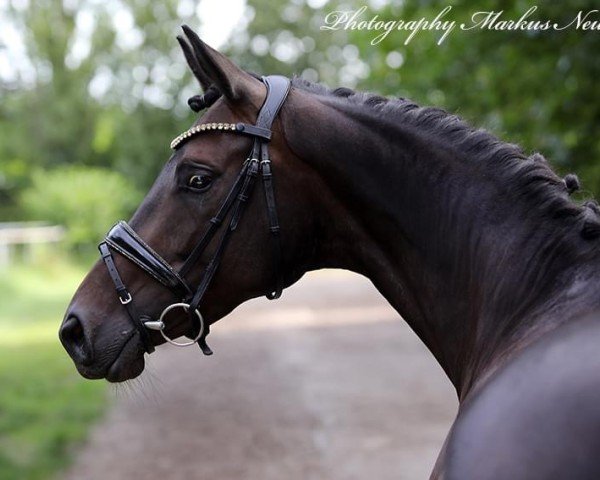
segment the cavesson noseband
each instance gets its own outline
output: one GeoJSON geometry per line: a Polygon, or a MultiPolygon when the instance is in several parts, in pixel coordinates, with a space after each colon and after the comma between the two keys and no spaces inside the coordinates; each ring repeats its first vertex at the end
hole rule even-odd
{"type": "Polygon", "coordinates": [[[278,299],[284,287],[281,268],[282,253],[279,235],[280,230],[274,195],[271,163],[268,150],[268,144],[271,138],[271,127],[288,94],[290,87],[290,80],[281,76],[269,76],[261,78],[267,89],[266,98],[254,125],[243,123],[205,123],[191,128],[174,139],[170,146],[175,150],[192,137],[207,131],[220,131],[250,136],[255,139],[249,156],[243,164],[241,170],[217,212],[181,268],[177,271],[139,237],[126,222],[121,221],[114,226],[99,245],[100,253],[120,299],[133,323],[138,330],[146,351],[150,353],[155,350],[148,333],[148,329],[159,331],[166,341],[178,346],[188,346],[197,343],[207,356],[213,353],[206,343],[206,337],[209,332],[209,325],[205,323],[199,309],[200,304],[217,270],[231,234],[235,231],[250,197],[258,174],[262,177],[271,237],[273,241],[273,259],[276,272],[274,287],[266,296],[270,299],[278,299]],[[156,321],[146,315],[140,315],[134,305],[132,296],[123,281],[114,262],[112,251],[118,252],[174,293],[180,301],[167,306],[156,321]],[[187,312],[193,327],[192,340],[184,343],[175,342],[164,333],[167,313],[180,308],[187,312]],[[229,224],[221,237],[214,254],[207,266],[197,287],[192,289],[184,278],[196,263],[229,214],[229,224]]]}

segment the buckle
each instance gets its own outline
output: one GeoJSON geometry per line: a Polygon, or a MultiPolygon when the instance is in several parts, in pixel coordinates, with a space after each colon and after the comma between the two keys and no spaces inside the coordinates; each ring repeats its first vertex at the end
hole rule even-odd
{"type": "Polygon", "coordinates": [[[122,304],[125,305],[131,302],[132,301],[132,297],[130,293],[128,292],[127,291],[127,296],[128,297],[124,298],[120,295],[119,294],[119,299],[122,304]]]}

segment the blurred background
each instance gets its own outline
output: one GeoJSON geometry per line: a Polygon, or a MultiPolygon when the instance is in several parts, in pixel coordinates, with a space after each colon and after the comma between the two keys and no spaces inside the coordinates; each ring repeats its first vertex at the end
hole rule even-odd
{"type": "MultiPolygon", "coordinates": [[[[448,2],[435,0],[199,0],[0,0],[0,479],[45,479],[62,473],[73,460],[93,424],[105,414],[115,395],[104,383],[81,381],[57,341],[57,329],[67,302],[95,257],[95,245],[115,220],[129,217],[168,157],[170,139],[190,125],[196,116],[187,108],[186,99],[199,92],[174,38],[184,22],[198,30],[204,40],[255,73],[297,75],[335,87],[344,86],[412,99],[420,103],[443,107],[529,151],[542,152],[560,173],[575,172],[581,177],[586,197],[600,192],[600,105],[597,86],[600,75],[600,35],[594,31],[529,32],[483,31],[454,32],[439,46],[439,32],[421,32],[406,46],[406,32],[393,32],[377,45],[370,44],[376,33],[368,31],[321,31],[326,14],[334,10],[354,10],[366,4],[366,18],[401,19],[433,18],[448,2]]],[[[506,18],[518,19],[533,3],[519,0],[491,1],[455,0],[449,18],[461,22],[478,10],[504,10],[506,18]]],[[[560,2],[540,1],[534,17],[569,23],[579,11],[598,7],[595,1],[567,0],[560,2]]],[[[416,348],[415,358],[427,358],[427,353],[416,348]]],[[[348,280],[361,291],[369,285],[348,280]]],[[[443,428],[433,443],[443,440],[443,428]]],[[[418,368],[411,374],[424,375],[418,368]]],[[[428,469],[434,456],[425,462],[428,469]]]]}

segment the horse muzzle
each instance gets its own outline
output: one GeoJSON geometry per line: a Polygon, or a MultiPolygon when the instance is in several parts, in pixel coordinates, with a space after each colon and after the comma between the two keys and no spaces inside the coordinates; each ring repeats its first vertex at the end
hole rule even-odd
{"type": "Polygon", "coordinates": [[[118,340],[115,340],[114,332],[97,333],[84,318],[70,309],[59,330],[59,337],[63,346],[74,362],[79,373],[86,378],[91,379],[105,378],[112,382],[118,382],[130,379],[139,375],[144,369],[144,349],[143,344],[136,330],[131,328],[120,329],[117,336],[118,340]]]}

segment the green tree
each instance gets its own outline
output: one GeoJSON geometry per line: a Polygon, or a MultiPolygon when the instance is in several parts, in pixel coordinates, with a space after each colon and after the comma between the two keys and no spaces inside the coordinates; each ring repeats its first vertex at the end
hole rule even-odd
{"type": "MultiPolygon", "coordinates": [[[[377,33],[365,30],[320,31],[328,13],[335,10],[352,11],[370,3],[359,0],[330,1],[316,9],[294,0],[273,3],[267,0],[248,0],[255,15],[248,28],[248,37],[242,36],[233,44],[232,51],[246,65],[259,72],[298,73],[312,79],[316,71],[319,80],[331,86],[343,85],[395,96],[408,97],[424,105],[436,105],[458,114],[475,125],[487,127],[505,140],[520,144],[528,151],[541,151],[560,171],[575,170],[583,179],[587,190],[600,194],[600,104],[597,100],[597,80],[600,76],[600,38],[595,31],[574,30],[537,32],[471,30],[453,32],[441,45],[437,44],[440,32],[420,32],[405,46],[407,32],[395,31],[375,46],[370,44],[377,33]],[[314,42],[302,42],[305,36],[311,36],[314,42]],[[297,53],[276,56],[278,51],[297,53]]],[[[380,8],[369,7],[361,19],[367,20],[375,15],[384,20],[404,20],[433,19],[448,3],[442,0],[370,2],[380,8]]],[[[525,0],[479,1],[455,0],[447,17],[458,22],[468,22],[471,15],[478,11],[502,10],[504,18],[516,20],[533,5],[525,0]]],[[[598,7],[594,0],[569,0],[560,2],[540,1],[532,19],[551,19],[561,24],[569,23],[580,10],[588,11],[598,7]]]]}
{"type": "MultiPolygon", "coordinates": [[[[576,170],[589,190],[600,193],[600,112],[595,85],[600,73],[600,38],[594,31],[533,32],[456,31],[438,46],[439,33],[421,32],[406,46],[406,32],[393,32],[378,45],[371,45],[374,31],[321,31],[328,13],[337,9],[354,10],[366,3],[360,0],[281,0],[248,0],[245,27],[235,32],[226,50],[244,67],[258,73],[296,74],[334,86],[346,86],[412,98],[422,104],[433,104],[459,114],[475,125],[484,125],[505,140],[520,143],[527,150],[539,150],[562,170],[576,170]]],[[[139,190],[146,190],[167,158],[170,137],[188,125],[192,116],[185,106],[186,97],[198,92],[174,39],[182,22],[198,27],[192,2],[186,0],[97,2],[93,0],[37,0],[25,8],[16,8],[21,2],[3,3],[0,14],[24,34],[27,65],[32,75],[16,75],[13,81],[0,83],[0,220],[20,218],[19,192],[31,185],[31,169],[49,169],[64,165],[96,166],[118,171],[139,190]]],[[[385,20],[432,18],[447,5],[442,0],[372,1],[364,17],[378,16],[385,20]]],[[[517,19],[532,5],[525,0],[477,1],[455,0],[449,18],[465,22],[474,11],[503,9],[505,18],[517,19]]],[[[580,11],[595,8],[593,0],[569,0],[562,2],[539,2],[535,18],[549,18],[565,24],[580,11]]]]}
{"type": "Polygon", "coordinates": [[[17,3],[0,6],[0,14],[23,35],[26,51],[13,82],[3,84],[0,93],[0,220],[20,218],[19,193],[31,183],[31,170],[50,169],[63,165],[97,166],[113,169],[121,173],[137,188],[147,188],[169,154],[168,145],[172,135],[190,122],[183,113],[184,96],[192,93],[190,75],[186,73],[182,57],[174,37],[181,23],[192,20],[193,11],[182,12],[179,0],[168,0],[158,3],[144,1],[116,2],[37,0],[25,8],[16,8],[17,3]]]}
{"type": "Polygon", "coordinates": [[[141,195],[132,189],[130,184],[119,173],[95,167],[62,166],[49,171],[37,170],[32,175],[31,185],[22,192],[20,200],[25,215],[32,220],[45,220],[66,226],[68,231],[67,240],[71,246],[96,245],[106,232],[108,226],[127,215],[141,201],[141,195]]]}
{"type": "MultiPolygon", "coordinates": [[[[383,92],[412,97],[422,103],[438,105],[461,115],[476,124],[483,124],[506,140],[521,144],[527,151],[540,151],[562,171],[574,169],[583,175],[588,190],[600,193],[600,169],[597,165],[600,157],[600,104],[592,99],[597,97],[596,79],[600,76],[600,37],[595,32],[570,29],[562,31],[474,31],[454,31],[439,47],[436,42],[441,34],[421,34],[406,46],[402,45],[406,34],[391,34],[374,49],[369,45],[368,32],[355,32],[352,39],[369,59],[371,76],[365,86],[376,89],[376,79],[383,79],[383,92]],[[401,66],[392,69],[386,60],[391,52],[398,52],[404,60],[401,66]]],[[[503,10],[502,18],[517,20],[533,5],[523,0],[496,2],[486,1],[474,3],[460,0],[452,3],[453,9],[449,16],[459,22],[468,22],[473,13],[478,11],[503,10]]],[[[568,24],[579,11],[589,11],[597,7],[596,2],[585,0],[570,0],[563,2],[540,2],[531,19],[549,19],[562,25],[568,24]]],[[[406,2],[402,8],[396,1],[379,12],[382,17],[397,18],[432,18],[448,4],[436,0],[424,2],[406,2]]]]}

